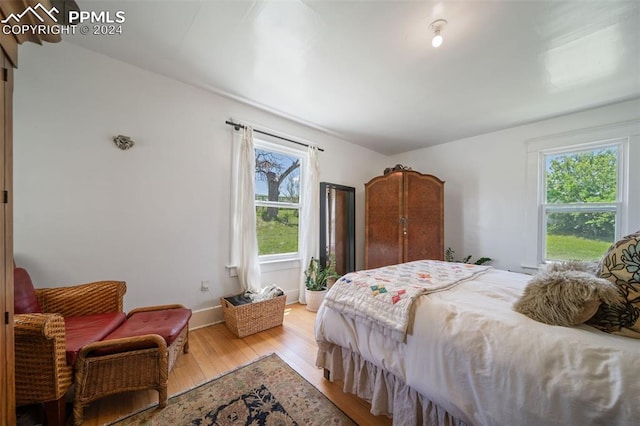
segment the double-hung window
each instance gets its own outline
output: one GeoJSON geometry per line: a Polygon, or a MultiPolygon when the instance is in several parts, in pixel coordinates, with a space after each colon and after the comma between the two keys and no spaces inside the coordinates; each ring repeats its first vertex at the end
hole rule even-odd
{"type": "Polygon", "coordinates": [[[297,259],[300,222],[301,163],[305,160],[303,151],[291,149],[264,141],[256,139],[254,141],[255,159],[255,192],[256,226],[260,262],[297,259]]]}
{"type": "Polygon", "coordinates": [[[569,260],[597,261],[619,235],[623,208],[624,166],[623,156],[626,138],[603,142],[586,144],[568,148],[552,149],[540,152],[540,173],[539,198],[540,202],[539,237],[542,261],[569,260]]]}

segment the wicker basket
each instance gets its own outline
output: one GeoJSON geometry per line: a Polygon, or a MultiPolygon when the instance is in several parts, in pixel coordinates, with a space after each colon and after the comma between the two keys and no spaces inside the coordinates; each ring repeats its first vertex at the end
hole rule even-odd
{"type": "Polygon", "coordinates": [[[286,302],[286,294],[278,297],[264,301],[235,306],[225,298],[220,299],[226,326],[233,334],[240,338],[263,331],[267,329],[281,325],[284,317],[284,310],[286,302]]]}

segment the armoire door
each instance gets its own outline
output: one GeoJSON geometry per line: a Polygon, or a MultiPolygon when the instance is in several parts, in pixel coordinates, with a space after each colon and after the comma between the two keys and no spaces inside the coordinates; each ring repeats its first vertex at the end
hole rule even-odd
{"type": "Polygon", "coordinates": [[[405,204],[404,209],[406,220],[406,233],[404,243],[404,262],[426,259],[444,260],[444,182],[432,175],[425,175],[415,172],[405,172],[404,177],[404,184],[405,204]]]}
{"type": "Polygon", "coordinates": [[[403,262],[403,173],[391,173],[387,175],[376,177],[365,185],[365,268],[370,269],[403,262]]]}

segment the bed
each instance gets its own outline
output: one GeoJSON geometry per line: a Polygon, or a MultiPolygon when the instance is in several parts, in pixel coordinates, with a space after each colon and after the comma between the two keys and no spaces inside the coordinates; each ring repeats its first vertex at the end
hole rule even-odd
{"type": "MultiPolygon", "coordinates": [[[[353,310],[353,301],[340,304],[338,294],[357,280],[362,271],[346,275],[332,287],[317,314],[315,332],[318,345],[317,366],[325,369],[325,377],[344,382],[343,390],[371,402],[371,413],[393,415],[394,425],[432,425],[455,424],[480,425],[636,425],[640,416],[640,340],[605,333],[589,326],[565,327],[545,325],[513,311],[512,306],[521,295],[531,276],[489,268],[465,278],[410,296],[407,325],[403,336],[393,336],[379,322],[353,310]]],[[[385,297],[398,291],[388,277],[379,283],[385,297]]],[[[365,272],[372,276],[392,267],[398,277],[398,265],[365,272]]]]}

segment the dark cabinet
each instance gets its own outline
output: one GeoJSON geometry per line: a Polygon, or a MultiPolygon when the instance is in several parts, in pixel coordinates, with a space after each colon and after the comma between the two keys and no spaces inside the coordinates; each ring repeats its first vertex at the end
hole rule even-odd
{"type": "Polygon", "coordinates": [[[391,172],[375,178],[365,184],[365,268],[368,269],[416,260],[427,259],[444,260],[444,182],[435,176],[424,174],[415,171],[403,170],[391,172]]]}

